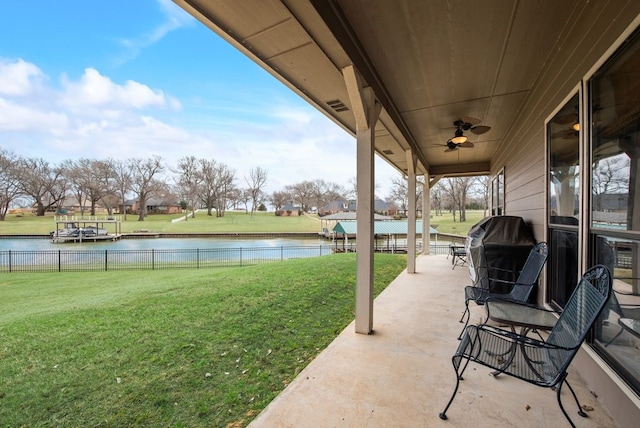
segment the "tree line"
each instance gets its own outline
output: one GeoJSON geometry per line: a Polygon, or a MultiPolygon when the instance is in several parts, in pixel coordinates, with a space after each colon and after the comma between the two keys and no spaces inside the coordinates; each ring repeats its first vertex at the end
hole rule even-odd
{"type": "MultiPolygon", "coordinates": [[[[462,222],[466,221],[466,209],[482,209],[486,217],[489,204],[489,176],[473,176],[471,177],[454,177],[440,179],[430,190],[430,203],[431,211],[436,215],[442,215],[445,211],[451,213],[453,220],[462,222]]],[[[401,210],[407,212],[409,199],[407,179],[399,177],[392,180],[391,192],[388,199],[396,202],[401,210]]],[[[416,205],[419,210],[422,205],[422,197],[424,185],[424,177],[418,177],[416,189],[416,205]]]]}
{"type": "MultiPolygon", "coordinates": [[[[169,168],[159,156],[123,160],[82,158],[77,160],[66,160],[56,165],[41,158],[26,158],[0,148],[0,220],[5,220],[7,212],[13,205],[32,206],[37,216],[44,216],[45,212],[58,211],[62,208],[66,199],[72,198],[78,201],[82,216],[87,205],[90,215],[95,215],[98,204],[102,204],[110,217],[119,207],[127,220],[125,202],[132,199],[138,202],[138,220],[142,222],[147,215],[147,202],[153,198],[179,201],[182,208],[195,218],[196,209],[206,209],[207,215],[224,216],[226,209],[241,209],[253,213],[269,204],[278,212],[290,204],[303,212],[322,207],[334,201],[355,199],[357,194],[355,177],[345,186],[323,179],[307,180],[292,184],[271,193],[265,191],[269,172],[261,167],[254,168],[240,180],[234,168],[216,160],[186,156],[178,160],[175,167],[169,168]]],[[[476,206],[486,209],[488,205],[488,177],[461,177],[441,179],[431,190],[431,208],[439,215],[446,209],[461,221],[466,221],[465,212],[471,197],[476,206]]],[[[408,207],[407,180],[399,177],[392,180],[391,192],[385,200],[405,213],[408,207]]],[[[416,202],[420,208],[423,185],[417,185],[416,202]]]]}
{"type": "Polygon", "coordinates": [[[217,160],[186,156],[178,160],[175,167],[169,168],[159,156],[123,160],[82,158],[77,160],[68,160],[55,164],[41,158],[26,158],[0,148],[0,220],[5,220],[8,209],[15,205],[31,206],[37,216],[44,216],[46,212],[59,211],[67,198],[77,200],[82,214],[95,215],[98,204],[102,205],[110,217],[117,209],[122,209],[126,220],[125,201],[132,199],[139,203],[138,220],[142,222],[147,215],[147,202],[152,198],[179,201],[181,207],[195,217],[196,209],[206,209],[208,215],[224,216],[226,209],[244,209],[252,213],[265,207],[264,203],[270,203],[277,211],[287,204],[296,204],[305,211],[314,206],[319,206],[345,196],[348,192],[338,184],[321,180],[305,181],[287,186],[268,195],[265,190],[268,177],[268,171],[260,167],[253,168],[246,176],[238,178],[236,170],[217,160]]]}

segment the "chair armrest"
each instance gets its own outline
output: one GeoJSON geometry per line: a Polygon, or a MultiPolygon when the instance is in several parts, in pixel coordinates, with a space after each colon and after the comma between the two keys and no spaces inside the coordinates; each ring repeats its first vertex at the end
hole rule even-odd
{"type": "Polygon", "coordinates": [[[495,301],[508,303],[524,307],[526,307],[538,310],[552,313],[556,314],[560,314],[560,312],[545,308],[535,304],[524,302],[509,298],[505,297],[502,297],[498,295],[492,295],[487,298],[486,303],[494,302],[495,301]]]}
{"type": "Polygon", "coordinates": [[[471,326],[466,328],[475,328],[480,331],[483,331],[489,334],[511,340],[517,344],[540,348],[560,350],[573,350],[580,347],[581,343],[576,346],[570,347],[562,346],[554,344],[528,336],[516,333],[496,327],[488,325],[480,325],[476,326],[471,326]]]}

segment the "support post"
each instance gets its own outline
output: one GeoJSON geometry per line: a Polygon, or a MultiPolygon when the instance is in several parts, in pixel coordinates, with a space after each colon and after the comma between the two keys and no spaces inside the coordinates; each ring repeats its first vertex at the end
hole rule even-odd
{"type": "Polygon", "coordinates": [[[374,165],[375,127],[381,108],[380,104],[375,101],[375,97],[372,89],[368,87],[364,88],[353,66],[348,66],[343,69],[343,75],[356,122],[356,147],[357,172],[356,176],[357,196],[356,216],[357,220],[356,251],[357,266],[356,279],[356,306],[355,329],[356,333],[369,334],[373,331],[373,292],[374,252],[374,218],[375,176],[374,165]]]}
{"type": "Polygon", "coordinates": [[[428,183],[428,174],[425,173],[424,178],[424,182],[422,185],[422,248],[422,254],[426,255],[430,254],[430,220],[431,216],[430,205],[430,189],[428,183]]]}
{"type": "Polygon", "coordinates": [[[408,219],[407,242],[407,272],[411,274],[415,273],[416,260],[416,176],[416,164],[417,158],[411,149],[406,151],[406,155],[408,168],[407,175],[408,185],[407,189],[408,207],[408,219]]]}

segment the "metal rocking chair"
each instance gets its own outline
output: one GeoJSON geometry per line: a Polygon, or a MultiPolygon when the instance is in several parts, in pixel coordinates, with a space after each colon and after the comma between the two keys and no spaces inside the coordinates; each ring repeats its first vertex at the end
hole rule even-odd
{"type": "Polygon", "coordinates": [[[575,393],[567,381],[567,369],[584,340],[588,332],[605,306],[610,295],[612,282],[610,271],[604,265],[597,265],[587,271],[580,280],[546,341],[530,337],[487,325],[471,326],[467,327],[452,361],[456,375],[456,384],[451,398],[439,416],[443,421],[447,419],[446,413],[454,399],[466,368],[471,361],[541,387],[556,387],[557,400],[561,410],[571,425],[575,426],[563,406],[561,400],[561,387],[566,383],[578,406],[580,416],[588,416],[582,409],[575,393]],[[502,357],[508,354],[510,354],[506,365],[502,357]]]}
{"type": "MultiPolygon", "coordinates": [[[[464,326],[458,338],[460,338],[468,324],[470,317],[469,302],[473,300],[479,305],[483,305],[489,297],[497,297],[522,302],[527,302],[541,272],[548,255],[548,250],[546,242],[540,242],[532,248],[526,261],[516,281],[512,282],[490,276],[479,278],[474,285],[465,287],[465,309],[459,321],[464,322],[464,326]],[[508,293],[495,293],[488,287],[491,282],[506,284],[512,288],[508,293]]],[[[496,271],[505,271],[503,269],[493,268],[484,268],[488,273],[496,271]]]]}

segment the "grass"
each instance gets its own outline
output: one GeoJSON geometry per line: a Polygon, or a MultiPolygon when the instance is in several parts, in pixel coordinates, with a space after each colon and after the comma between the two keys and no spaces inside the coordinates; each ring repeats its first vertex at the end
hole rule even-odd
{"type": "Polygon", "coordinates": [[[478,211],[466,210],[466,222],[459,222],[457,215],[454,223],[451,213],[446,212],[438,216],[434,214],[431,218],[431,226],[437,229],[439,233],[444,233],[465,236],[468,234],[469,229],[479,221],[484,218],[484,211],[478,211]]]}
{"type": "MultiPolygon", "coordinates": [[[[252,215],[244,212],[227,212],[224,217],[207,216],[205,212],[198,212],[195,218],[190,218],[186,221],[171,222],[181,215],[148,215],[143,222],[137,221],[136,215],[128,215],[126,221],[122,221],[122,232],[129,233],[140,230],[163,233],[200,233],[233,232],[243,233],[258,232],[276,233],[281,232],[317,232],[321,231],[319,219],[310,216],[278,217],[273,213],[257,212],[252,215]]],[[[43,217],[27,214],[20,216],[9,214],[4,222],[0,222],[0,234],[47,234],[56,228],[53,214],[43,217]]],[[[104,220],[105,214],[98,216],[104,220]]],[[[113,230],[108,230],[113,234],[113,230]]]]}
{"type": "MultiPolygon", "coordinates": [[[[6,274],[0,277],[0,380],[0,420],[3,426],[87,426],[118,427],[123,426],[206,427],[245,426],[354,318],[355,254],[336,254],[317,258],[293,260],[256,266],[215,270],[189,270],[40,274],[6,274]]],[[[406,265],[406,256],[375,254],[375,289],[378,294],[406,265]]]]}
{"type": "MultiPolygon", "coordinates": [[[[244,233],[259,233],[309,232],[314,233],[320,231],[320,220],[314,216],[278,217],[271,213],[258,212],[252,215],[242,212],[227,212],[224,217],[207,216],[206,213],[197,213],[195,219],[190,218],[186,221],[171,222],[180,215],[150,215],[142,222],[137,221],[137,216],[127,215],[127,222],[122,221],[122,232],[129,233],[140,230],[162,233],[219,233],[223,232],[244,233]]],[[[46,234],[55,229],[54,216],[38,217],[28,214],[20,217],[10,213],[4,222],[0,222],[0,234],[46,234]]],[[[453,221],[453,216],[448,212],[440,216],[432,215],[431,224],[441,233],[455,234],[464,236],[473,225],[483,218],[483,211],[467,211],[467,222],[453,221]]]]}

